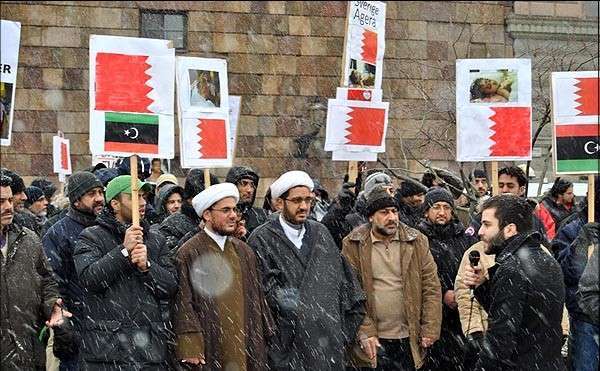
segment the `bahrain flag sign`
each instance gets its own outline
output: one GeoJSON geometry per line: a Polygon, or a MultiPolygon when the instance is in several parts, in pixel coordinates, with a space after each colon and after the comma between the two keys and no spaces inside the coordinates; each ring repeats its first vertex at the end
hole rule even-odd
{"type": "Polygon", "coordinates": [[[553,145],[555,169],[556,174],[587,174],[598,173],[600,160],[599,115],[599,71],[578,71],[576,72],[552,72],[553,132],[553,145]]]}
{"type": "Polygon", "coordinates": [[[325,147],[325,151],[334,151],[338,150],[351,151],[385,152],[385,137],[387,129],[389,103],[385,102],[369,102],[337,100],[329,99],[328,106],[327,125],[325,147]]]}
{"type": "Polygon", "coordinates": [[[220,112],[207,112],[197,117],[185,117],[181,119],[181,148],[185,149],[181,155],[182,168],[198,168],[221,167],[231,166],[231,160],[228,148],[230,140],[230,131],[229,114],[220,112]]]}
{"type": "Polygon", "coordinates": [[[158,158],[174,158],[174,93],[175,71],[175,49],[170,46],[171,42],[167,40],[90,35],[90,148],[93,155],[105,155],[128,156],[134,154],[158,158]]]}
{"type": "Polygon", "coordinates": [[[532,155],[531,142],[532,135],[531,80],[531,61],[527,59],[465,59],[456,61],[457,161],[523,161],[530,160],[532,155]]]}

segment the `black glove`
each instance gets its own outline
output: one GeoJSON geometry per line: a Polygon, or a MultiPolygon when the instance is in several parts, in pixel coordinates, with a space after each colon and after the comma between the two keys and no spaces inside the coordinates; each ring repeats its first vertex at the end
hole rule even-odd
{"type": "Polygon", "coordinates": [[[483,343],[484,337],[483,332],[479,331],[467,335],[467,354],[474,355],[478,354],[481,350],[483,347],[483,343]]]}
{"type": "Polygon", "coordinates": [[[77,336],[69,319],[65,317],[63,324],[60,325],[53,328],[54,336],[53,352],[56,357],[63,360],[73,359],[78,353],[78,343],[77,336]]]}
{"type": "Polygon", "coordinates": [[[356,199],[356,196],[353,189],[355,187],[355,183],[347,182],[342,185],[342,189],[339,192],[337,196],[338,201],[341,207],[345,209],[348,208],[352,208],[356,199]]]}

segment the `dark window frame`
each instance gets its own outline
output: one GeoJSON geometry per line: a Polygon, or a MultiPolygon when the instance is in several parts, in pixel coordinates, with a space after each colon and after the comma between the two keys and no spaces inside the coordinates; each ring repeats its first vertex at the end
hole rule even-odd
{"type": "MultiPolygon", "coordinates": [[[[162,30],[158,30],[163,32],[162,38],[166,40],[165,36],[166,32],[178,32],[171,30],[164,30],[164,15],[183,15],[183,47],[179,48],[176,47],[176,52],[187,52],[188,32],[188,12],[184,11],[171,10],[157,9],[140,9],[139,14],[139,37],[148,37],[144,35],[143,22],[143,14],[156,14],[161,15],[162,19],[162,30]]],[[[155,29],[150,31],[156,31],[155,29]]]]}

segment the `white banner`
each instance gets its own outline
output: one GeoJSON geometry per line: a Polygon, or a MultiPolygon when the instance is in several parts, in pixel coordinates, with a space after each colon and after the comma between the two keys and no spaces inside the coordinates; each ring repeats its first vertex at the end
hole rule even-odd
{"type": "Polygon", "coordinates": [[[381,89],[385,43],[385,31],[386,3],[378,1],[349,1],[348,5],[347,26],[345,39],[344,60],[344,79],[343,86],[351,88],[360,88],[381,89]]]}
{"type": "Polygon", "coordinates": [[[21,26],[20,22],[1,20],[0,23],[0,145],[5,146],[9,146],[11,142],[12,125],[15,101],[15,97],[17,76],[21,26]]]}

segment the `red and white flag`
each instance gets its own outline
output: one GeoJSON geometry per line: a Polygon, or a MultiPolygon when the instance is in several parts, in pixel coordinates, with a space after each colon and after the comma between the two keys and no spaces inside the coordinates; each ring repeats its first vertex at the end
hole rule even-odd
{"type": "Polygon", "coordinates": [[[387,128],[389,103],[385,102],[368,102],[335,100],[329,99],[328,106],[327,125],[325,147],[325,151],[344,150],[352,151],[363,150],[367,150],[373,152],[385,152],[385,136],[387,128]]]}
{"type": "Polygon", "coordinates": [[[351,26],[350,36],[351,36],[350,42],[351,58],[357,60],[363,61],[374,66],[377,60],[378,44],[378,36],[376,32],[359,26],[351,26]]]}
{"type": "Polygon", "coordinates": [[[59,174],[68,175],[72,173],[70,154],[70,144],[69,140],[59,136],[53,136],[53,172],[59,174]]]}
{"type": "Polygon", "coordinates": [[[231,166],[232,160],[232,152],[230,151],[231,141],[229,137],[229,118],[219,113],[205,113],[203,117],[197,118],[183,118],[181,122],[181,141],[182,145],[181,150],[182,168],[191,168],[195,167],[202,168],[231,166]]]}
{"type": "Polygon", "coordinates": [[[525,160],[531,158],[531,107],[499,107],[479,106],[466,109],[458,115],[459,119],[458,123],[460,135],[458,136],[457,157],[458,161],[488,161],[496,159],[513,160],[525,160]]]}
{"type": "Polygon", "coordinates": [[[555,106],[556,116],[559,120],[563,117],[599,116],[599,83],[600,79],[596,76],[576,77],[562,77],[559,75],[554,81],[554,93],[557,97],[555,106]]]}

